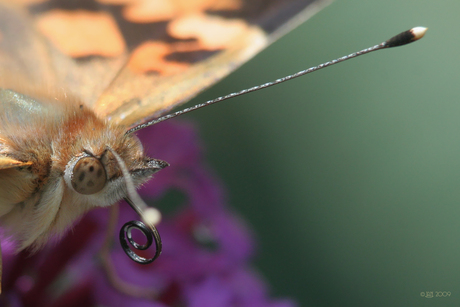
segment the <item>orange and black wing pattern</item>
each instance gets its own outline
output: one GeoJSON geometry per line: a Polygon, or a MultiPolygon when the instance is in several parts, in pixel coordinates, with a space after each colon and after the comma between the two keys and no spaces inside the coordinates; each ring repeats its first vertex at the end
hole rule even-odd
{"type": "Polygon", "coordinates": [[[94,110],[98,115],[116,123],[131,126],[156,117],[187,101],[234,70],[280,36],[322,8],[328,2],[320,0],[88,0],[22,0],[12,3],[8,1],[0,10],[0,62],[7,71],[14,70],[15,74],[61,87],[78,97],[94,110]]]}

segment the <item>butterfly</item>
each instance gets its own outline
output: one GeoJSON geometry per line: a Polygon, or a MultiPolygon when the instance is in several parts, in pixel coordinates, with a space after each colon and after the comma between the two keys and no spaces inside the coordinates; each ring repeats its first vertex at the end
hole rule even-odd
{"type": "MultiPolygon", "coordinates": [[[[122,198],[133,199],[137,197],[131,190],[150,179],[153,174],[168,166],[167,162],[145,156],[141,144],[131,129],[155,119],[187,101],[234,70],[287,31],[323,7],[328,2],[317,0],[252,0],[192,1],[170,0],[161,1],[97,0],[62,1],[58,0],[21,0],[0,4],[0,221],[4,230],[18,242],[18,250],[29,248],[36,250],[45,244],[51,236],[61,235],[82,215],[92,208],[111,206],[122,198]]],[[[154,210],[152,220],[159,220],[154,210]]]]}

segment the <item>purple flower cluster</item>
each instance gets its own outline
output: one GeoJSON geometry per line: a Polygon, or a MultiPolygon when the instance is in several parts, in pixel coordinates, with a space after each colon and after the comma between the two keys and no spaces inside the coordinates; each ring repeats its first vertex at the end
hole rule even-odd
{"type": "MultiPolygon", "coordinates": [[[[171,194],[181,196],[173,208],[159,208],[166,213],[158,227],[163,241],[163,252],[160,258],[150,265],[136,264],[126,256],[116,240],[111,247],[109,258],[116,274],[110,283],[104,269],[100,251],[104,241],[108,220],[107,208],[90,211],[58,244],[50,244],[43,250],[33,255],[22,252],[16,256],[13,252],[13,243],[2,240],[3,266],[3,293],[0,297],[0,306],[114,306],[153,307],[176,306],[205,307],[260,307],[291,307],[296,305],[290,300],[272,300],[268,295],[266,285],[248,263],[254,253],[255,242],[243,221],[225,205],[222,188],[203,163],[198,140],[193,128],[188,124],[168,122],[140,131],[138,135],[145,146],[149,156],[168,161],[172,165],[159,173],[140,190],[141,197],[153,205],[161,204],[164,197],[171,194]],[[121,287],[115,289],[113,279],[120,281],[121,287]]],[[[120,216],[116,231],[127,221],[140,218],[124,203],[120,209],[120,216]]]]}

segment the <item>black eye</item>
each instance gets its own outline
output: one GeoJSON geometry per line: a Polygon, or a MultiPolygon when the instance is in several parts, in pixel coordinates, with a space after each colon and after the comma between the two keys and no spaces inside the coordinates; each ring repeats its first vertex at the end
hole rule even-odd
{"type": "Polygon", "coordinates": [[[105,170],[101,162],[97,158],[91,157],[86,157],[80,159],[76,164],[73,170],[73,173],[71,181],[72,186],[75,191],[81,194],[87,195],[96,193],[103,189],[107,181],[107,178],[105,170]]]}

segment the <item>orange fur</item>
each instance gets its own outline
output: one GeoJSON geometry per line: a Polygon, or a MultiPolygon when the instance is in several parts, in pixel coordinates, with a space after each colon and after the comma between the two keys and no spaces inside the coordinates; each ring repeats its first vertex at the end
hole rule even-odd
{"type": "MultiPolygon", "coordinates": [[[[46,93],[39,91],[34,95],[40,97],[41,101],[9,91],[0,90],[0,134],[1,146],[0,155],[6,160],[19,161],[19,168],[13,164],[8,168],[0,169],[0,215],[1,223],[8,228],[8,233],[20,241],[20,249],[33,245],[36,249],[46,242],[49,236],[62,234],[77,218],[92,207],[110,205],[123,196],[123,188],[118,191],[108,191],[108,187],[93,195],[81,195],[74,191],[64,180],[64,174],[70,161],[88,152],[98,158],[104,156],[108,145],[123,158],[129,170],[144,168],[146,159],[143,154],[142,147],[134,136],[125,134],[126,129],[109,123],[97,117],[90,109],[74,98],[65,96],[46,97],[46,93]],[[24,104],[29,111],[16,114],[24,104]]],[[[117,163],[110,155],[106,155],[102,161],[109,180],[113,181],[121,176],[117,163]]],[[[145,181],[149,176],[136,181],[140,183],[145,181]]],[[[30,95],[34,93],[30,89],[25,91],[30,95]]]]}

